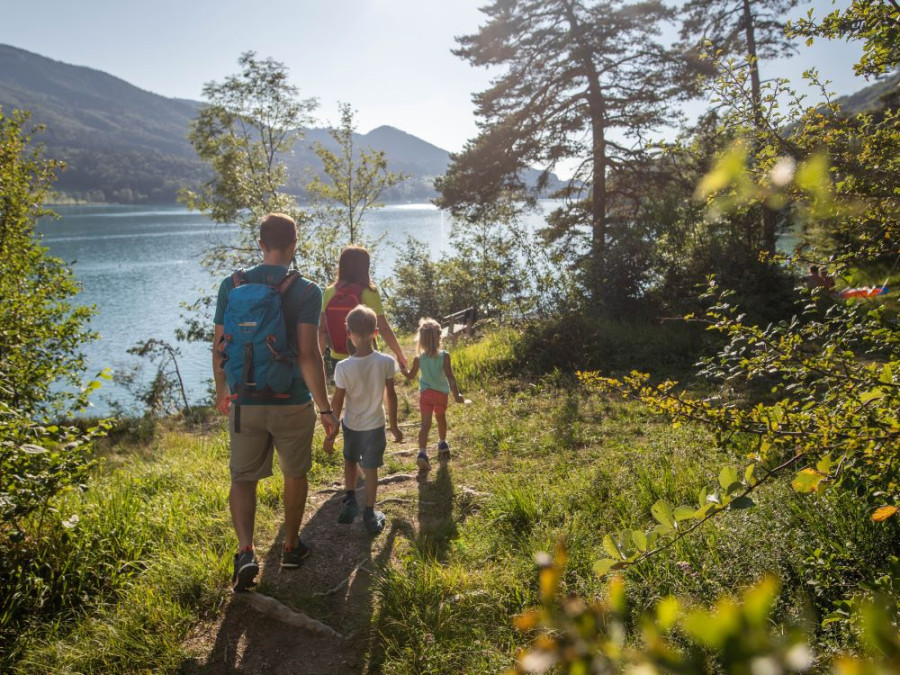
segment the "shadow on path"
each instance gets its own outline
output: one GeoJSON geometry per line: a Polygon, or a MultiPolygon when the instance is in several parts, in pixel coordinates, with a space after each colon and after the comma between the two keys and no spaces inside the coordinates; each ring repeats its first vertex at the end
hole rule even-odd
{"type": "Polygon", "coordinates": [[[341,633],[343,638],[318,636],[257,612],[241,593],[231,596],[215,637],[215,643],[205,661],[190,659],[183,663],[178,672],[214,675],[223,673],[326,674],[342,675],[362,672],[369,643],[373,608],[371,582],[372,573],[376,568],[387,565],[397,533],[412,537],[412,525],[401,516],[389,516],[387,529],[374,539],[367,534],[360,518],[350,525],[337,524],[341,495],[339,491],[322,504],[311,499],[307,512],[313,514],[301,529],[301,538],[313,549],[301,568],[289,570],[280,569],[283,527],[266,553],[261,555],[261,571],[255,592],[273,597],[292,609],[300,611],[341,633]]]}
{"type": "Polygon", "coordinates": [[[419,474],[418,533],[415,542],[416,547],[423,556],[435,559],[442,563],[446,561],[451,540],[457,535],[457,525],[453,516],[454,492],[452,478],[449,468],[449,463],[440,463],[432,481],[428,481],[429,473],[419,474]]]}

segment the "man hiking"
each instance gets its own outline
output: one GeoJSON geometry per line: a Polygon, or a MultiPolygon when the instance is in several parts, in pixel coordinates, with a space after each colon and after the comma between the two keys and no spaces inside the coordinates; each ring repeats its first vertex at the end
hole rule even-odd
{"type": "Polygon", "coordinates": [[[329,408],[323,361],[318,342],[318,325],[322,302],[322,289],[290,269],[296,246],[296,222],[286,214],[270,213],[261,220],[259,245],[263,263],[246,270],[239,270],[220,283],[214,320],[213,367],[218,412],[229,416],[230,468],[231,481],[229,504],[238,543],[232,580],[233,590],[242,591],[253,585],[260,568],[253,549],[257,481],[273,475],[273,451],[277,452],[284,479],[284,544],[281,567],[298,568],[310,549],[298,538],[308,491],[307,474],[311,466],[311,448],[317,413],[328,436],[336,434],[338,423],[329,408]]]}

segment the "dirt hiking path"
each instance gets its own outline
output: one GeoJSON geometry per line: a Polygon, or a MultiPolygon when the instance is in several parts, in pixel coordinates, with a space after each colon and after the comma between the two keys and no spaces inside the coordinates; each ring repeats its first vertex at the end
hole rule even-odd
{"type": "Polygon", "coordinates": [[[390,565],[398,535],[438,553],[445,550],[454,529],[452,472],[460,458],[455,454],[448,465],[438,465],[432,448],[432,471],[421,475],[415,468],[417,424],[402,425],[405,439],[401,444],[389,442],[379,479],[378,506],[387,516],[385,531],[373,538],[367,533],[359,516],[351,526],[336,522],[343,493],[341,482],[316,491],[311,489],[300,535],[313,550],[300,569],[280,570],[283,531],[279,531],[274,541],[257,541],[257,553],[261,567],[255,591],[231,595],[216,622],[199,628],[186,645],[197,656],[182,663],[179,673],[201,674],[248,673],[337,675],[378,672],[368,660],[374,646],[372,620],[374,609],[372,581],[373,571],[390,565]]]}

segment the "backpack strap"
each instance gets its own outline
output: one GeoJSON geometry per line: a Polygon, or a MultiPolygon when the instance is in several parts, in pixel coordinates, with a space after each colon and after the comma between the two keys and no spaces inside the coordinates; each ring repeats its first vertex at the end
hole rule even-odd
{"type": "Polygon", "coordinates": [[[301,278],[301,274],[296,270],[289,270],[283,279],[277,284],[276,288],[282,298],[288,293],[290,289],[297,280],[301,278]]]}
{"type": "MultiPolygon", "coordinates": [[[[282,281],[276,286],[276,288],[283,299],[295,282],[303,278],[301,273],[296,270],[289,270],[289,271],[282,281]]],[[[307,280],[308,282],[306,286],[303,290],[299,299],[301,303],[314,285],[311,281],[307,280]]]]}
{"type": "Polygon", "coordinates": [[[233,287],[236,288],[247,283],[246,273],[244,269],[240,269],[233,272],[232,277],[233,287]]]}

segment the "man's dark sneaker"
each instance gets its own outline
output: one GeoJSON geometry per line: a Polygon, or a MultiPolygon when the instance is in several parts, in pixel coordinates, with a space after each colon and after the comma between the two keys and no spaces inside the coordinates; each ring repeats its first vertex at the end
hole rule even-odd
{"type": "Polygon", "coordinates": [[[419,470],[425,472],[429,471],[431,467],[427,456],[424,452],[420,452],[417,457],[416,463],[419,470]]]}
{"type": "Polygon", "coordinates": [[[384,529],[386,518],[382,512],[368,509],[363,513],[363,523],[368,533],[373,536],[379,534],[384,529]]]}
{"type": "Polygon", "coordinates": [[[338,518],[338,522],[344,524],[349,524],[353,522],[358,514],[359,510],[356,499],[345,496],[342,502],[338,518]]]}
{"type": "Polygon", "coordinates": [[[438,443],[438,462],[445,462],[449,461],[451,456],[449,443],[443,440],[438,443]]]}
{"type": "Polygon", "coordinates": [[[259,565],[251,548],[237,553],[234,557],[234,567],[232,581],[232,587],[235,592],[242,592],[255,585],[256,585],[255,578],[259,571],[259,565]]]}
{"type": "Polygon", "coordinates": [[[310,548],[300,540],[295,548],[283,547],[281,566],[283,568],[295,568],[300,567],[304,559],[310,555],[310,548]]]}

